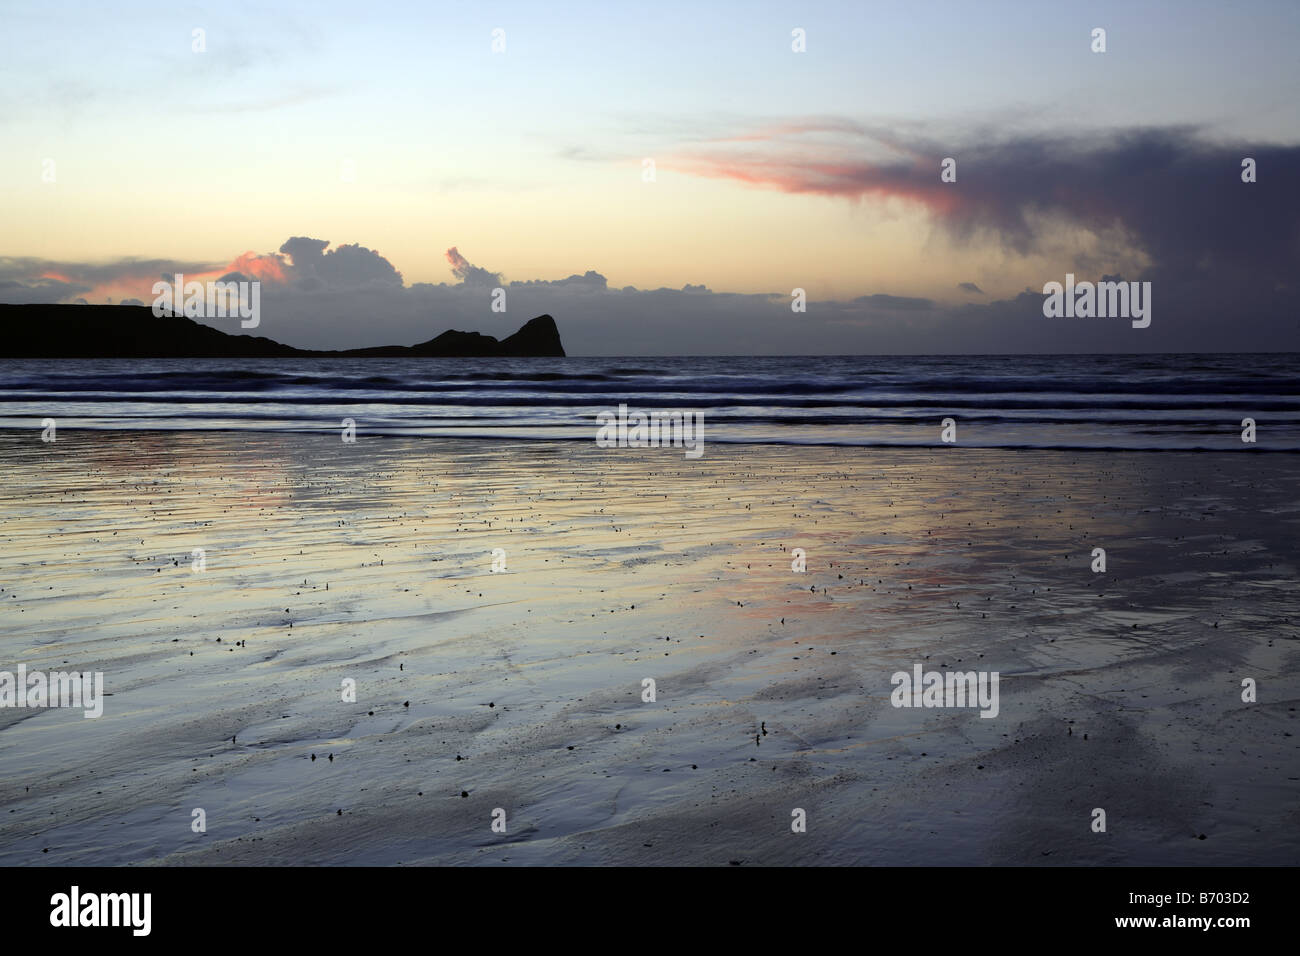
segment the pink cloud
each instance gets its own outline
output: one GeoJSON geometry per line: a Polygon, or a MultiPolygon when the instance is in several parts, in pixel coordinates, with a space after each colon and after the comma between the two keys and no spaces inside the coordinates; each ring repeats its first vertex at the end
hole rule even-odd
{"type": "Polygon", "coordinates": [[[853,161],[838,155],[824,158],[775,156],[765,157],[697,153],[675,159],[670,167],[695,176],[736,181],[750,186],[776,189],[783,192],[858,199],[870,198],[881,199],[897,198],[920,204],[936,215],[946,216],[956,212],[961,200],[960,193],[941,181],[938,159],[924,165],[915,161],[894,165],[879,165],[853,161]]]}

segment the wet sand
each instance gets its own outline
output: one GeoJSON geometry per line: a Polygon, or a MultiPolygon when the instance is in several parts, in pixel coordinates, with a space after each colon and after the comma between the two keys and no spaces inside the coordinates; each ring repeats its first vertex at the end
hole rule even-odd
{"type": "Polygon", "coordinates": [[[102,670],[108,696],[99,720],[65,709],[0,708],[0,864],[905,864],[1295,864],[1300,861],[1300,615],[1296,595],[1300,470],[1291,454],[1091,452],[709,445],[698,461],[668,449],[600,449],[588,442],[490,442],[236,433],[99,433],[63,430],[47,445],[36,430],[0,433],[0,670],[102,670]],[[1001,712],[891,707],[891,674],[917,665],[999,672],[1001,712]],[[807,573],[791,571],[792,548],[806,549],[807,573]],[[807,833],[791,833],[792,809],[806,810],[807,833]],[[1092,548],[1106,548],[1107,572],[1092,572],[1092,548]],[[1258,682],[1258,702],[1241,701],[1245,677],[1258,682]],[[1096,807],[1107,811],[1106,833],[1090,829],[1096,807]],[[192,832],[193,809],[205,810],[207,833],[192,832]],[[356,703],[341,700],[343,679],[356,681],[356,703]],[[492,832],[493,809],[505,810],[506,833],[492,832]],[[191,570],[193,548],[205,549],[206,570],[191,570]],[[492,572],[494,548],[505,549],[506,570],[492,572]],[[657,700],[642,701],[644,678],[655,680],[657,700]]]}

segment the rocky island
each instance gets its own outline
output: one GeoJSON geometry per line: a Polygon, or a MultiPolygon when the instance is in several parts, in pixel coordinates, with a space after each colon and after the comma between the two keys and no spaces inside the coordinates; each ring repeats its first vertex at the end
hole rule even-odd
{"type": "Polygon", "coordinates": [[[261,336],[229,334],[181,316],[155,316],[148,306],[110,305],[25,304],[0,306],[0,327],[6,332],[0,339],[0,358],[229,358],[314,357],[565,357],[555,320],[548,313],[529,320],[517,332],[501,340],[480,333],[448,330],[433,338],[411,346],[394,345],[335,351],[298,349],[261,336]]]}

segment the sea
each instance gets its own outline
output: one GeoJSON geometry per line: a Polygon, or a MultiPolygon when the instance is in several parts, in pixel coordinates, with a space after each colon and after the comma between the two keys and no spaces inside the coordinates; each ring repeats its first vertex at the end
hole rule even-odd
{"type": "Polygon", "coordinates": [[[0,427],[39,430],[52,418],[60,430],[230,430],[340,432],[350,418],[357,434],[514,440],[595,440],[600,411],[691,411],[702,414],[704,442],[908,446],[940,445],[1007,448],[1300,451],[1300,388],[1296,354],[1241,354],[998,356],[585,357],[521,359],[340,358],[336,359],[0,360],[0,427]]]}

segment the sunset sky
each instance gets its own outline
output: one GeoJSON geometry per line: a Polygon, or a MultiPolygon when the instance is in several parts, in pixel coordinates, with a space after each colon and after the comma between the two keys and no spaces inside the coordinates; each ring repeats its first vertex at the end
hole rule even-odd
{"type": "MultiPolygon", "coordinates": [[[[380,344],[341,313],[369,300],[387,316],[378,326],[392,341],[417,341],[452,324],[498,334],[545,308],[589,331],[565,334],[575,352],[644,351],[688,324],[647,332],[645,321],[676,303],[611,290],[671,290],[701,310],[699,351],[716,351],[745,324],[744,307],[770,304],[788,318],[790,290],[807,289],[810,327],[854,350],[909,349],[930,341],[979,348],[941,330],[1023,313],[1015,298],[1068,272],[1159,281],[1152,335],[1110,343],[1115,350],[1232,345],[1212,314],[1173,320],[1195,271],[1247,311],[1274,313],[1297,300],[1300,4],[1278,3],[928,3],[564,4],[563,10],[540,4],[312,3],[287,12],[261,4],[83,3],[6,4],[0,36],[0,301],[149,300],[152,282],[174,271],[214,277],[233,271],[265,281],[266,335],[299,344],[380,344]],[[331,243],[309,276],[282,247],[294,237],[331,243]],[[507,316],[493,316],[474,287],[478,279],[518,291],[507,316]],[[904,336],[899,312],[929,315],[934,325],[904,336]],[[1260,161],[1259,183],[1240,183],[1241,157],[1260,161]],[[957,159],[957,183],[940,183],[942,158],[957,159]],[[1090,50],[1093,27],[1107,30],[1105,54],[1090,50]],[[563,296],[594,291],[608,295],[573,306],[563,296]],[[791,51],[793,29],[806,30],[806,52],[791,51]],[[492,52],[495,28],[504,30],[505,52],[492,52]],[[655,161],[655,182],[643,182],[644,159],[655,161]],[[205,52],[193,51],[195,28],[204,30],[205,52]],[[331,251],[356,244],[346,263],[331,251]]],[[[1295,315],[1237,326],[1248,348],[1295,347],[1295,315]]],[[[774,312],[760,323],[753,348],[782,351],[799,340],[774,312]]],[[[1062,350],[1084,347],[1092,332],[1061,340],[1062,350]]]]}

